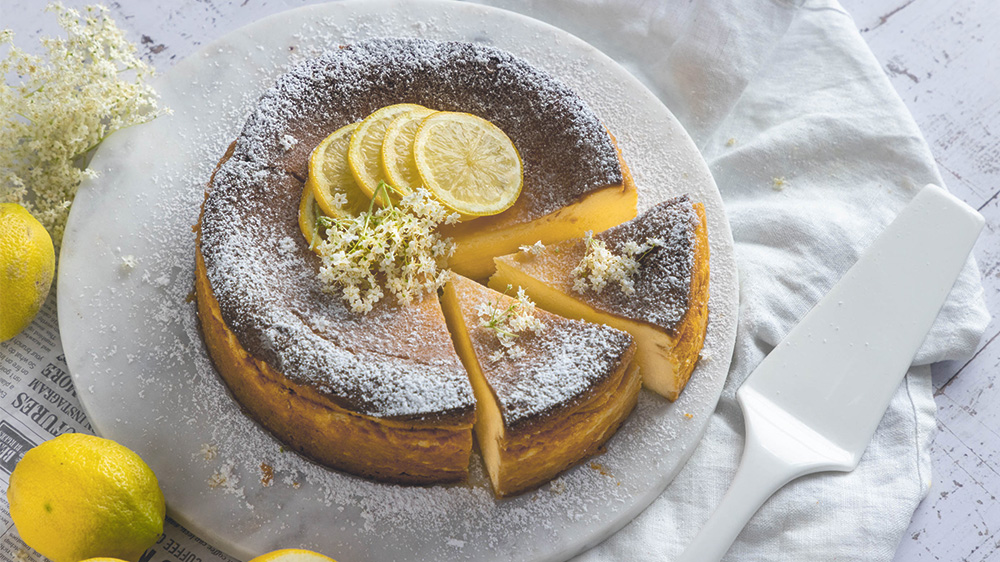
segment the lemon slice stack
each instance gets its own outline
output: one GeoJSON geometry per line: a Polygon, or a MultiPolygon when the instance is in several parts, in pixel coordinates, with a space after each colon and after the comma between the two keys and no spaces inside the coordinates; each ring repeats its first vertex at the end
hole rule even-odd
{"type": "Polygon", "coordinates": [[[360,122],[345,126],[332,133],[317,146],[309,160],[309,174],[300,207],[300,227],[312,244],[317,233],[316,220],[320,213],[334,219],[358,215],[372,207],[371,201],[383,206],[389,202],[382,200],[390,194],[379,188],[383,181],[392,188],[391,198],[399,198],[423,187],[449,211],[457,213],[464,220],[501,213],[512,206],[521,192],[523,180],[523,166],[518,151],[503,131],[488,121],[468,113],[437,111],[418,105],[405,103],[380,108],[360,122]]]}

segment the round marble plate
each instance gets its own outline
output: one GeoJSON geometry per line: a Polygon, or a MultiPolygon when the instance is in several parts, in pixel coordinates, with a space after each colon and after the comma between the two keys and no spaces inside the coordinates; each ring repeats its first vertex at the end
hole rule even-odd
{"type": "Polygon", "coordinates": [[[661,493],[684,464],[701,438],[727,374],[735,337],[737,290],[732,240],[720,197],[705,163],[682,127],[652,94],[612,60],[570,34],[522,16],[477,5],[453,2],[335,2],[278,14],[231,33],[175,66],[155,85],[174,114],[111,136],[91,163],[101,177],[80,187],[62,248],[58,293],[59,319],[65,352],[80,398],[98,432],[136,450],[158,474],[172,516],[218,548],[244,559],[279,547],[302,546],[326,553],[340,560],[563,560],[596,544],[629,522],[661,493]],[[370,482],[319,467],[289,452],[242,413],[217,376],[201,342],[193,299],[194,232],[205,186],[215,164],[239,129],[258,95],[294,63],[341,44],[386,35],[485,42],[509,50],[562,79],[587,101],[616,137],[639,185],[641,209],[675,194],[687,193],[707,206],[711,249],[710,323],[703,358],[681,398],[673,404],[644,390],[637,409],[601,454],[534,492],[504,501],[494,500],[478,458],[473,458],[471,483],[457,486],[407,487],[370,482]]]}

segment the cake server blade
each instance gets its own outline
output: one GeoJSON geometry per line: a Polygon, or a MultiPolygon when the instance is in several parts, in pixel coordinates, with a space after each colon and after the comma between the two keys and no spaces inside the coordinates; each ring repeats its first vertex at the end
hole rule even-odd
{"type": "Polygon", "coordinates": [[[836,285],[767,356],[736,392],[746,423],[746,439],[740,465],[720,505],[680,558],[680,562],[708,562],[720,560],[747,522],[770,495],[790,481],[803,475],[823,471],[851,471],[856,467],[901,380],[932,325],[984,225],[983,216],[939,187],[929,185],[920,191],[836,285]]]}

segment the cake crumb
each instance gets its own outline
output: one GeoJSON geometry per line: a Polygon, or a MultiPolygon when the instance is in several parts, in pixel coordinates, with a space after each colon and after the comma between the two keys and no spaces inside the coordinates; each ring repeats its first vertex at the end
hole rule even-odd
{"type": "Polygon", "coordinates": [[[592,462],[588,464],[590,468],[597,471],[604,476],[612,476],[610,472],[601,464],[596,462],[592,462]]]}
{"type": "Polygon", "coordinates": [[[266,463],[260,463],[261,475],[261,484],[265,487],[269,487],[273,484],[274,476],[274,468],[266,463]]]}
{"type": "Polygon", "coordinates": [[[550,488],[553,493],[558,495],[564,493],[567,488],[566,482],[558,478],[550,481],[550,488]]]}
{"type": "Polygon", "coordinates": [[[693,419],[693,414],[689,413],[685,413],[684,416],[687,419],[693,419]]]}
{"type": "Polygon", "coordinates": [[[729,147],[735,146],[737,142],[736,138],[732,137],[731,137],[726,141],[726,146],[729,147]]]}
{"type": "Polygon", "coordinates": [[[130,254],[128,255],[122,256],[120,268],[123,273],[127,273],[131,271],[136,267],[137,263],[135,256],[130,254]]]}
{"type": "Polygon", "coordinates": [[[787,184],[786,178],[783,176],[777,177],[772,178],[772,188],[776,191],[783,191],[787,184]]]}
{"type": "Polygon", "coordinates": [[[226,462],[208,478],[208,486],[213,489],[221,488],[224,491],[242,497],[243,495],[243,489],[237,487],[239,483],[239,478],[234,472],[234,466],[232,462],[226,462]]]}
{"type": "Polygon", "coordinates": [[[202,443],[199,453],[202,458],[207,461],[213,460],[217,456],[218,450],[217,445],[206,443],[202,443]]]}
{"type": "Polygon", "coordinates": [[[285,152],[290,151],[294,146],[298,144],[298,140],[294,137],[288,134],[284,134],[281,138],[279,142],[281,149],[285,152]]]}

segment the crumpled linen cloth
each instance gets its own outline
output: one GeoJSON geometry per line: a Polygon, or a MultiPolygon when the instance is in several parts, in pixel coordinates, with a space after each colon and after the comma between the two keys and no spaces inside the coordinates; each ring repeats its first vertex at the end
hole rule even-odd
{"type": "MultiPolygon", "coordinates": [[[[644,82],[680,120],[704,155],[718,184],[733,231],[740,282],[740,314],[736,347],[727,383],[700,446],[667,491],[631,524],[578,559],[584,561],[664,561],[677,556],[711,514],[730,483],[742,453],[744,425],[734,391],[787,332],[826,293],[905,204],[925,183],[944,184],[920,131],[844,9],[832,0],[798,2],[703,0],[491,0],[491,4],[529,15],[575,34],[605,52],[644,82]]],[[[852,473],[825,473],[799,478],[777,492],[753,518],[726,555],[727,561],[891,561],[913,512],[932,484],[929,448],[936,425],[929,363],[972,355],[989,319],[975,262],[971,257],[859,465],[852,473]]]]}

